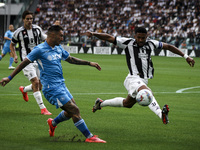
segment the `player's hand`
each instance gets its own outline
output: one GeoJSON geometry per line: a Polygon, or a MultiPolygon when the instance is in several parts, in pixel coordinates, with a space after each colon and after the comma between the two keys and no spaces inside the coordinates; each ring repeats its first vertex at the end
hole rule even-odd
{"type": "Polygon", "coordinates": [[[101,70],[101,68],[99,64],[95,62],[90,62],[90,66],[96,67],[100,72],[101,70]]]}
{"type": "Polygon", "coordinates": [[[16,55],[14,58],[14,62],[17,63],[18,63],[18,59],[17,61],[18,57],[16,55]]]}
{"type": "Polygon", "coordinates": [[[6,84],[10,82],[10,80],[7,76],[6,78],[4,78],[0,81],[0,85],[4,87],[6,84]]]}
{"type": "Polygon", "coordinates": [[[186,59],[186,60],[188,64],[192,67],[194,66],[195,62],[193,58],[189,57],[186,59]]]}
{"type": "Polygon", "coordinates": [[[89,38],[93,36],[93,33],[92,32],[88,30],[89,31],[87,31],[84,33],[80,35],[85,35],[89,37],[89,38]]]}

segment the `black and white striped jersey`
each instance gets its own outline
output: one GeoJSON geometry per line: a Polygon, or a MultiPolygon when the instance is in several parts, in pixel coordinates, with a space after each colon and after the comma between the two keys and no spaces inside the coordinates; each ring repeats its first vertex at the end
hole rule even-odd
{"type": "Polygon", "coordinates": [[[16,30],[13,35],[12,40],[11,42],[15,44],[19,43],[19,52],[21,60],[22,61],[26,57],[28,53],[30,53],[35,46],[39,44],[46,39],[47,35],[43,33],[41,28],[40,27],[36,25],[32,25],[32,29],[28,30],[24,28],[24,26],[21,27],[16,30]]]}
{"type": "Polygon", "coordinates": [[[138,76],[138,75],[142,78],[146,79],[149,78],[153,78],[154,72],[153,64],[151,58],[151,54],[152,50],[159,49],[161,49],[163,45],[162,42],[160,42],[156,40],[147,39],[145,45],[141,47],[138,46],[135,39],[132,38],[116,37],[116,43],[119,47],[124,49],[125,51],[127,64],[129,71],[130,75],[134,75],[138,76]]]}

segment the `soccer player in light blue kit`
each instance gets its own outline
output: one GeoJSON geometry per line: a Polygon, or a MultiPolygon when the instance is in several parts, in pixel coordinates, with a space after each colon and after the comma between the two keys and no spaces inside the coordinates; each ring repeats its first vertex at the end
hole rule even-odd
{"type": "Polygon", "coordinates": [[[83,65],[88,65],[97,68],[100,72],[101,68],[98,63],[82,60],[71,56],[68,52],[64,50],[60,44],[63,39],[63,28],[58,25],[53,25],[48,29],[46,42],[40,44],[33,49],[22,62],[13,72],[9,77],[3,78],[0,82],[1,85],[4,86],[18,73],[25,67],[30,63],[36,60],[38,64],[40,71],[40,79],[43,86],[43,92],[46,99],[52,104],[56,106],[56,108],[61,108],[63,111],[54,119],[49,118],[47,121],[49,126],[49,132],[50,136],[54,136],[54,131],[58,123],[68,120],[72,117],[74,124],[83,134],[86,138],[85,142],[105,143],[107,142],[92,134],[87,127],[85,121],[81,118],[79,109],[75,102],[73,96],[71,95],[64,82],[63,74],[62,70],[61,61],[62,60],[66,61],[72,64],[83,65]]]}
{"type": "Polygon", "coordinates": [[[9,26],[9,30],[7,31],[6,32],[4,36],[5,42],[3,47],[2,54],[0,56],[0,62],[2,58],[8,53],[10,54],[10,61],[8,69],[14,69],[16,68],[12,66],[12,64],[14,60],[13,55],[10,50],[10,45],[13,34],[14,28],[12,24],[10,25],[9,26]]]}

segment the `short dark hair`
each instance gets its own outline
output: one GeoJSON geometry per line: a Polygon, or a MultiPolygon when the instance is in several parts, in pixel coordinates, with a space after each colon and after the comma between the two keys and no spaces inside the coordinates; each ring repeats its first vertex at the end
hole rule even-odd
{"type": "Polygon", "coordinates": [[[146,33],[147,35],[147,30],[143,27],[137,27],[135,30],[135,34],[140,33],[146,33]]]}
{"type": "Polygon", "coordinates": [[[48,32],[46,33],[55,32],[59,32],[59,31],[64,29],[59,25],[53,25],[48,28],[48,32]]]}
{"type": "Polygon", "coordinates": [[[33,17],[33,13],[31,11],[27,10],[25,10],[22,15],[22,19],[26,19],[24,18],[28,15],[32,15],[33,17]]]}

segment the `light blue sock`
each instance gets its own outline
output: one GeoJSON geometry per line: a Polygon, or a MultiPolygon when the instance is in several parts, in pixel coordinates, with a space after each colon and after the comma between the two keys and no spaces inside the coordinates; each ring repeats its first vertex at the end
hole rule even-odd
{"type": "Polygon", "coordinates": [[[59,123],[70,119],[70,118],[65,116],[64,114],[64,110],[62,111],[61,112],[52,122],[52,125],[55,126],[59,123]]]}
{"type": "Polygon", "coordinates": [[[89,138],[93,136],[92,132],[91,134],[90,132],[86,125],[84,120],[82,119],[80,120],[74,124],[82,133],[86,138],[89,138]]]}
{"type": "Polygon", "coordinates": [[[2,58],[2,57],[0,54],[0,62],[2,58]]]}
{"type": "Polygon", "coordinates": [[[11,67],[14,60],[14,58],[12,57],[10,57],[10,62],[9,67],[11,67]]]}

